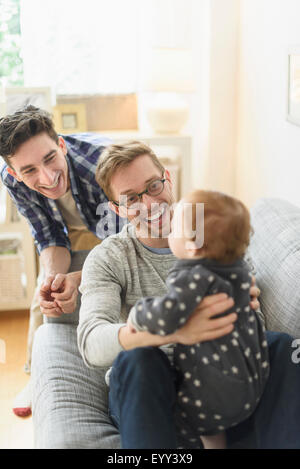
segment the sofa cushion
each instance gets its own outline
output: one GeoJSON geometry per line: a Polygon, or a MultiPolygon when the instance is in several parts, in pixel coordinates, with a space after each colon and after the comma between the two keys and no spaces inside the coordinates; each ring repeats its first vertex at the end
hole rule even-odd
{"type": "Polygon", "coordinates": [[[33,408],[33,418],[35,442],[35,449],[112,449],[120,447],[120,440],[118,431],[112,424],[108,415],[108,390],[104,378],[107,368],[90,369],[86,367],[78,351],[76,333],[76,326],[69,324],[43,324],[36,332],[33,349],[32,370],[33,408]]]}
{"type": "Polygon", "coordinates": [[[261,290],[260,302],[266,321],[266,326],[268,330],[285,332],[295,337],[300,337],[300,208],[284,200],[283,199],[260,199],[251,210],[251,219],[254,232],[251,241],[249,250],[256,272],[257,284],[261,290]]]}

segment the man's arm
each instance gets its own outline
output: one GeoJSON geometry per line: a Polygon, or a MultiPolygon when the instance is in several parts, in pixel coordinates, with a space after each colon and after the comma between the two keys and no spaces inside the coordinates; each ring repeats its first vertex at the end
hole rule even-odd
{"type": "Polygon", "coordinates": [[[121,319],[121,313],[123,296],[127,286],[126,269],[122,268],[122,253],[113,248],[110,237],[90,252],[85,261],[82,272],[82,281],[79,289],[82,293],[78,331],[78,343],[80,352],[87,366],[110,366],[121,351],[144,346],[159,346],[175,342],[182,343],[196,343],[203,340],[211,340],[230,332],[233,328],[233,323],[237,317],[235,313],[221,318],[212,318],[233,306],[233,300],[225,294],[219,294],[203,300],[184,326],[174,334],[162,337],[145,332],[132,332],[128,326],[121,319]]]}
{"type": "Polygon", "coordinates": [[[67,273],[70,266],[70,242],[61,224],[52,217],[48,206],[42,197],[37,193],[28,188],[23,184],[17,182],[11,175],[7,173],[6,166],[1,172],[2,180],[7,189],[8,193],[17,207],[19,213],[27,220],[45,271],[45,281],[40,293],[40,300],[41,312],[49,316],[57,317],[64,313],[72,313],[76,307],[76,302],[81,276],[81,272],[67,273]]]}
{"type": "Polygon", "coordinates": [[[42,251],[40,255],[40,259],[44,269],[46,277],[55,275],[58,273],[64,274],[68,272],[71,262],[71,256],[69,250],[63,247],[59,246],[50,246],[42,251]]]}
{"type": "Polygon", "coordinates": [[[82,271],[82,280],[79,289],[81,293],[81,304],[80,308],[78,329],[77,330],[79,350],[87,366],[110,366],[119,353],[123,349],[119,342],[118,337],[119,329],[125,325],[120,321],[122,284],[120,279],[116,277],[113,267],[116,261],[111,251],[105,249],[105,241],[100,245],[95,247],[88,255],[84,263],[82,271]]]}
{"type": "Polygon", "coordinates": [[[81,271],[68,273],[71,261],[71,256],[69,250],[66,248],[58,246],[52,246],[43,250],[40,255],[42,265],[45,272],[45,276],[43,284],[40,290],[40,300],[41,312],[49,317],[57,317],[64,313],[72,313],[76,307],[76,303],[81,276],[81,271]]]}
{"type": "Polygon", "coordinates": [[[120,258],[113,254],[111,249],[107,249],[105,241],[92,250],[87,257],[82,270],[82,281],[80,287],[82,295],[78,331],[78,343],[80,352],[87,366],[111,366],[118,354],[125,349],[146,346],[157,346],[164,345],[167,341],[158,336],[143,332],[130,333],[125,323],[121,322],[122,296],[126,284],[123,269],[119,268],[121,263],[120,258]]]}
{"type": "Polygon", "coordinates": [[[166,283],[168,290],[166,294],[160,297],[145,297],[138,300],[130,312],[128,321],[137,331],[146,331],[163,336],[171,334],[183,326],[196,307],[207,294],[212,289],[216,287],[216,291],[223,292],[232,297],[232,287],[225,282],[220,283],[210,272],[201,265],[197,265],[192,268],[185,268],[178,271],[172,271],[167,278],[166,283]]]}
{"type": "Polygon", "coordinates": [[[134,332],[128,324],[120,329],[119,334],[120,345],[126,350],[141,346],[157,346],[166,345],[172,343],[178,343],[186,345],[190,345],[209,340],[214,340],[228,334],[233,330],[237,315],[236,313],[232,313],[226,316],[219,318],[213,318],[232,307],[234,303],[232,298],[228,298],[226,294],[222,293],[205,297],[196,308],[183,327],[179,329],[174,333],[163,337],[145,332],[134,332]]]}
{"type": "Polygon", "coordinates": [[[14,203],[18,211],[26,220],[29,226],[39,254],[49,247],[58,246],[70,249],[71,247],[70,242],[62,224],[55,219],[54,213],[51,213],[49,204],[45,198],[35,191],[31,190],[22,183],[17,182],[7,171],[4,167],[1,173],[1,177],[9,195],[14,203]]]}

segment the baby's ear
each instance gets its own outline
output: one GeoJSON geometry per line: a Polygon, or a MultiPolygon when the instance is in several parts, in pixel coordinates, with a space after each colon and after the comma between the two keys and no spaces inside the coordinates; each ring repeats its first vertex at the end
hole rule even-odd
{"type": "Polygon", "coordinates": [[[192,258],[200,255],[202,251],[202,249],[198,247],[198,244],[194,241],[186,241],[185,244],[185,248],[187,251],[188,257],[192,258]]]}
{"type": "Polygon", "coordinates": [[[188,250],[197,250],[199,249],[195,241],[185,241],[185,248],[188,250]]]}

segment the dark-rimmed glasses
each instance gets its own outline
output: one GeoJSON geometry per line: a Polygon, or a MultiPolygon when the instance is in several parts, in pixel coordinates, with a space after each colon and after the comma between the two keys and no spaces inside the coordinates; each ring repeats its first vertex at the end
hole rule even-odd
{"type": "Polygon", "coordinates": [[[160,195],[164,188],[164,184],[166,180],[167,179],[158,179],[149,183],[144,191],[140,193],[132,193],[121,195],[121,200],[119,203],[112,200],[111,202],[117,206],[119,207],[123,206],[127,208],[129,208],[136,203],[139,202],[144,194],[148,194],[151,196],[156,196],[160,195]]]}

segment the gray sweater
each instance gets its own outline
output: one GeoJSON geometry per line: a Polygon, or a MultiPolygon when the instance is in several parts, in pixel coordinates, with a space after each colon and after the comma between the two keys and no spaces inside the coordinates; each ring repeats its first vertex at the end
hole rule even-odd
{"type": "MultiPolygon", "coordinates": [[[[90,252],[83,266],[81,285],[79,289],[82,295],[78,331],[78,344],[80,352],[87,366],[100,366],[104,367],[111,366],[114,360],[123,349],[119,342],[118,336],[120,328],[125,325],[131,309],[139,299],[149,296],[161,296],[167,293],[166,281],[169,270],[173,267],[176,257],[172,254],[157,254],[146,249],[136,237],[134,227],[129,224],[124,226],[121,232],[107,238],[90,252]]],[[[172,358],[173,344],[160,347],[172,358]]]]}
{"type": "MultiPolygon", "coordinates": [[[[136,301],[145,296],[159,296],[167,292],[165,282],[168,272],[173,265],[176,258],[173,254],[157,254],[148,250],[136,239],[133,225],[126,225],[119,234],[110,236],[90,252],[84,264],[80,289],[82,295],[78,331],[78,343],[81,354],[87,366],[111,366],[118,353],[123,350],[118,339],[119,329],[125,325],[131,308],[135,305],[136,301]]],[[[172,345],[162,346],[167,353],[173,349],[172,345]]]]}

